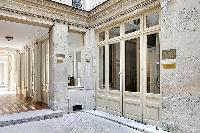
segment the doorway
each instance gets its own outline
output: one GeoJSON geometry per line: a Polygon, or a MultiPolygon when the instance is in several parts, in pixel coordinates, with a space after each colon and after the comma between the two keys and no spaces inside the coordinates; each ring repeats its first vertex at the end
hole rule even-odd
{"type": "Polygon", "coordinates": [[[143,123],[159,124],[160,118],[161,99],[160,88],[160,60],[159,19],[159,12],[155,11],[151,11],[141,15],[139,18],[135,18],[126,22],[124,22],[119,25],[114,26],[104,31],[99,31],[99,37],[98,41],[99,49],[97,54],[98,56],[98,84],[96,92],[96,99],[97,109],[103,111],[117,115],[123,116],[132,119],[139,121],[143,123]]]}

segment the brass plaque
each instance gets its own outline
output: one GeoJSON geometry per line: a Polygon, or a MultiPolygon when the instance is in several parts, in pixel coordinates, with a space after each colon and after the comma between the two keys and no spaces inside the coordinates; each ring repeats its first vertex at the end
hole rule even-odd
{"type": "Polygon", "coordinates": [[[56,54],[56,58],[57,57],[65,58],[65,54],[56,54]]]}
{"type": "Polygon", "coordinates": [[[172,63],[174,64],[162,64],[164,70],[165,69],[176,69],[176,63],[172,63]]]}
{"type": "Polygon", "coordinates": [[[167,50],[163,50],[162,53],[162,58],[163,60],[168,59],[176,59],[176,49],[171,49],[167,50]]]}
{"type": "Polygon", "coordinates": [[[57,64],[63,64],[63,60],[57,60],[57,64]]]}

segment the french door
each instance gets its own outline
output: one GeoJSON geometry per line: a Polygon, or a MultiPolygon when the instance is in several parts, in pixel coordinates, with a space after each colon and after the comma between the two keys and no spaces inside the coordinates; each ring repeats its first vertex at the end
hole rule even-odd
{"type": "Polygon", "coordinates": [[[116,43],[110,44],[103,46],[99,47],[98,58],[99,62],[98,73],[99,80],[98,81],[98,88],[96,91],[96,99],[97,109],[136,120],[143,122],[158,123],[160,118],[159,117],[161,103],[160,102],[161,99],[160,94],[160,85],[159,81],[160,73],[160,52],[159,33],[153,33],[144,35],[127,40],[122,40],[116,43]]]}

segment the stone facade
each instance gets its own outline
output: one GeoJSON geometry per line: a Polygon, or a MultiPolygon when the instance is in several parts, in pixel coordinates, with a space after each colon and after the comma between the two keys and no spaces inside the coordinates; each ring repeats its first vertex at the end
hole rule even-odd
{"type": "MultiPolygon", "coordinates": [[[[161,64],[161,81],[162,101],[161,120],[160,122],[163,127],[172,132],[200,132],[200,115],[199,111],[200,107],[200,93],[199,89],[200,83],[199,69],[200,63],[200,49],[199,44],[200,40],[199,36],[200,32],[200,9],[199,11],[200,4],[199,0],[172,0],[137,0],[110,0],[89,12],[73,9],[75,8],[70,7],[46,0],[23,1],[17,0],[13,1],[0,1],[0,17],[6,20],[14,21],[42,26],[50,28],[50,73],[49,96],[49,107],[55,110],[60,109],[67,112],[69,111],[69,107],[76,104],[83,104],[85,109],[91,109],[95,108],[96,70],[97,65],[96,56],[96,30],[114,25],[119,22],[121,22],[133,16],[155,7],[160,7],[161,11],[161,51],[163,50],[176,49],[176,59],[170,60],[161,60],[161,63],[166,62],[171,62],[176,63],[176,69],[164,69],[161,64]],[[84,33],[84,47],[82,53],[82,73],[84,90],[76,92],[81,95],[79,99],[76,100],[74,92],[68,90],[68,75],[67,71],[68,61],[68,53],[70,49],[68,45],[69,37],[68,39],[69,29],[84,33]],[[37,7],[35,11],[35,3],[37,7]],[[61,57],[63,60],[59,61],[61,57]],[[80,101],[82,97],[84,100],[80,101]]],[[[24,80],[20,82],[24,87],[24,80]]]]}
{"type": "Polygon", "coordinates": [[[49,78],[50,82],[49,87],[49,107],[53,109],[58,110],[69,111],[67,110],[68,104],[67,96],[68,80],[68,73],[67,69],[68,63],[68,53],[69,49],[68,44],[68,27],[69,26],[57,23],[50,29],[50,69],[49,78]],[[63,62],[59,63],[58,62],[58,58],[57,60],[59,54],[63,54],[63,62]]]}
{"type": "Polygon", "coordinates": [[[163,103],[161,115],[163,125],[167,128],[172,132],[200,132],[200,93],[199,89],[200,85],[200,74],[200,49],[199,44],[200,40],[199,36],[200,32],[200,9],[199,11],[200,4],[199,0],[192,0],[194,1],[186,0],[172,0],[170,1],[166,0],[162,0],[161,4],[162,9],[161,22],[161,50],[172,49],[176,49],[177,53],[177,57],[175,61],[177,65],[176,69],[169,70],[163,69],[161,71],[161,80],[163,99],[163,103]]]}

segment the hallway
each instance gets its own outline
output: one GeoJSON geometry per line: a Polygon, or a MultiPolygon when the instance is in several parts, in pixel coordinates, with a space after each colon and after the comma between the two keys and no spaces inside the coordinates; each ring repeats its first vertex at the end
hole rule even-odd
{"type": "Polygon", "coordinates": [[[31,98],[25,98],[22,96],[16,95],[15,91],[8,91],[7,88],[0,88],[0,115],[16,113],[22,112],[26,112],[32,110],[44,109],[48,108],[47,104],[41,103],[37,103],[33,102],[31,98]]]}

